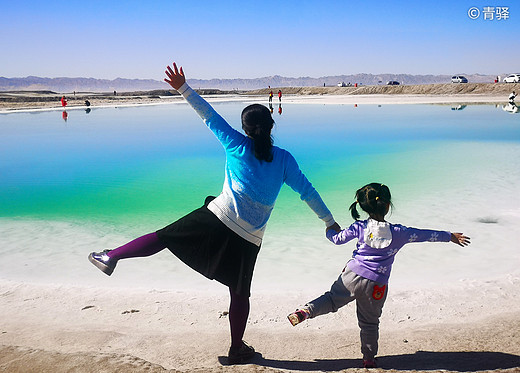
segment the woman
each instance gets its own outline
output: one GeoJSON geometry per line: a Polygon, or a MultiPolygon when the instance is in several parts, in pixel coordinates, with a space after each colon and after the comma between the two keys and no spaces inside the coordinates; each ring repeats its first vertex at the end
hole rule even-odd
{"type": "Polygon", "coordinates": [[[272,145],[271,131],[274,122],[268,109],[264,105],[254,104],[247,107],[242,112],[242,125],[245,135],[234,129],[203,99],[187,85],[182,67],[178,70],[174,62],[173,67],[167,66],[165,81],[180,93],[200,116],[224,147],[226,155],[225,178],[222,193],[217,197],[207,197],[203,206],[159,231],[145,235],[118,248],[88,255],[89,260],[109,276],[120,259],[152,255],[167,248],[189,266],[210,279],[214,279],[229,287],[231,299],[229,313],[231,336],[231,345],[228,355],[228,363],[233,364],[246,362],[255,355],[254,349],[242,341],[249,313],[250,284],[257,255],[260,248],[266,225],[281,187],[285,183],[294,189],[328,227],[339,229],[330,212],[315,189],[300,170],[293,156],[285,150],[272,145]]]}

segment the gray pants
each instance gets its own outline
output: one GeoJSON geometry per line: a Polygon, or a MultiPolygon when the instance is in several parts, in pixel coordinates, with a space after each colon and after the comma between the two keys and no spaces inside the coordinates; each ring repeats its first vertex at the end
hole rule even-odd
{"type": "Polygon", "coordinates": [[[356,299],[358,324],[361,330],[360,334],[361,342],[361,350],[364,359],[369,360],[373,359],[376,355],[378,350],[379,326],[379,319],[382,313],[382,309],[387,295],[387,286],[375,282],[360,276],[346,268],[339,277],[333,284],[330,290],[306,305],[310,312],[311,318],[335,311],[356,299]]]}

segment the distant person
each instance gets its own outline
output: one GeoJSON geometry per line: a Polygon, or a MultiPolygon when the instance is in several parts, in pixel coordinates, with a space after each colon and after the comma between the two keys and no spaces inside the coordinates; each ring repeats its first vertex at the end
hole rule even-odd
{"type": "Polygon", "coordinates": [[[67,101],[65,97],[66,96],[62,96],[61,101],[60,99],[61,103],[62,107],[68,106],[67,105],[67,101]]]}
{"type": "Polygon", "coordinates": [[[281,102],[282,96],[282,91],[280,90],[279,89],[278,94],[279,102],[281,102]]]}
{"type": "Polygon", "coordinates": [[[509,103],[513,104],[515,103],[514,101],[516,97],[516,94],[514,90],[509,96],[509,103]]]}
{"type": "Polygon", "coordinates": [[[272,103],[273,97],[273,93],[272,89],[269,93],[269,103],[272,103]]]}
{"type": "Polygon", "coordinates": [[[118,95],[117,94],[116,90],[114,90],[113,93],[114,96],[118,95]]]}
{"type": "Polygon", "coordinates": [[[89,99],[85,100],[85,106],[89,107],[91,104],[89,100],[87,100],[89,99]]]}
{"type": "Polygon", "coordinates": [[[395,256],[404,245],[413,242],[452,242],[464,247],[470,243],[470,239],[461,233],[411,228],[388,222],[384,219],[392,204],[389,187],[379,183],[371,183],[356,191],[356,200],[350,207],[351,215],[355,221],[349,228],[339,231],[331,227],[326,230],[326,237],[336,245],[344,244],[357,238],[356,249],[337,280],[333,284],[330,290],[289,315],[288,317],[293,326],[309,318],[333,312],[355,300],[356,304],[358,323],[361,329],[361,351],[363,355],[363,364],[365,368],[377,367],[375,357],[378,351],[379,321],[387,295],[387,285],[395,256]],[[360,216],[356,208],[358,204],[369,216],[367,220],[359,220],[360,216]]]}
{"type": "Polygon", "coordinates": [[[242,112],[241,118],[243,133],[233,128],[199,95],[188,85],[182,68],[173,63],[173,67],[168,66],[165,81],[184,97],[223,146],[226,158],[223,191],[217,198],[208,196],[202,206],[164,228],[140,237],[116,249],[90,253],[89,260],[107,275],[111,274],[120,260],[129,258],[150,256],[167,248],[186,264],[208,278],[216,280],[229,288],[230,299],[229,316],[231,336],[231,345],[228,355],[228,364],[244,363],[256,356],[255,350],[242,341],[250,309],[250,287],[256,260],[260,248],[267,223],[282,186],[286,184],[296,191],[327,227],[340,228],[318,193],[302,172],[293,156],[287,151],[273,145],[271,133],[274,122],[268,108],[260,104],[249,105],[242,112]]]}

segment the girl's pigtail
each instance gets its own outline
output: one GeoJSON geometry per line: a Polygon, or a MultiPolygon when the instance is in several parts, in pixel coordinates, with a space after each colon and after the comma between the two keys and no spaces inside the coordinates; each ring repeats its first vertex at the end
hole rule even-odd
{"type": "Polygon", "coordinates": [[[356,206],[358,202],[356,200],[354,203],[353,202],[349,208],[349,209],[351,212],[351,216],[352,216],[354,220],[358,220],[360,217],[360,216],[356,208],[356,206]]]}
{"type": "Polygon", "coordinates": [[[356,203],[359,203],[360,208],[370,216],[377,214],[384,216],[388,211],[388,205],[392,206],[390,192],[387,186],[379,183],[371,183],[357,190],[355,196],[356,202],[351,205],[350,208],[352,216],[355,220],[358,220],[360,216],[356,208],[356,203]]]}

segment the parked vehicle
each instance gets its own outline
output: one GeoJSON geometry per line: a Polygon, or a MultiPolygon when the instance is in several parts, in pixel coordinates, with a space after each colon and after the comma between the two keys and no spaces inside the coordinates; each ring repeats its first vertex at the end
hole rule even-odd
{"type": "Polygon", "coordinates": [[[468,82],[467,78],[461,75],[455,75],[457,76],[452,76],[451,81],[453,83],[468,83],[468,82]]]}
{"type": "Polygon", "coordinates": [[[520,74],[511,74],[509,75],[503,79],[503,82],[508,83],[519,83],[520,81],[520,74]]]}
{"type": "Polygon", "coordinates": [[[397,81],[389,81],[388,80],[387,85],[398,85],[401,84],[397,81]]]}
{"type": "Polygon", "coordinates": [[[457,111],[464,110],[467,106],[468,105],[463,105],[459,104],[459,105],[452,106],[451,109],[452,110],[457,111]]]}

